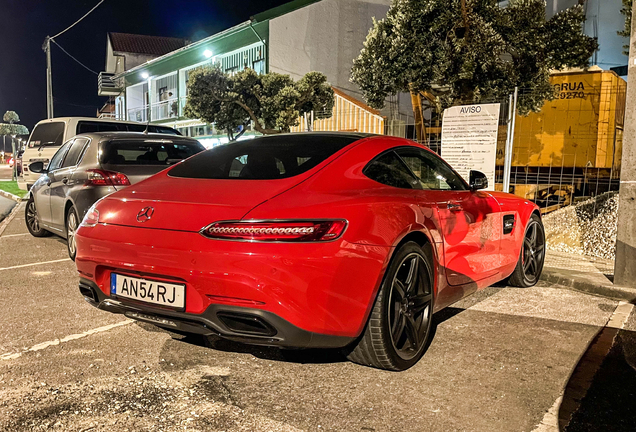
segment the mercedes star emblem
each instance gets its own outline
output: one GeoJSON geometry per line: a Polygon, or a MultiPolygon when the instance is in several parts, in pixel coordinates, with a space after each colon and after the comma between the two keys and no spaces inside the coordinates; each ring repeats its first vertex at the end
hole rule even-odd
{"type": "Polygon", "coordinates": [[[154,212],[154,208],[152,207],[145,207],[139,211],[136,218],[138,222],[142,223],[148,221],[152,216],[154,212]]]}

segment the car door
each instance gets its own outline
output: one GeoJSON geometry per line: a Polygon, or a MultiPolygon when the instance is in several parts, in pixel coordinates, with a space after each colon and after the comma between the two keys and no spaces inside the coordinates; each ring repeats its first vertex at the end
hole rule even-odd
{"type": "Polygon", "coordinates": [[[50,173],[51,184],[50,187],[50,200],[51,224],[55,227],[61,230],[65,230],[65,207],[69,189],[74,186],[73,174],[82,151],[88,140],[80,137],[70,141],[67,153],[63,159],[60,168],[50,173]]]}
{"type": "Polygon", "coordinates": [[[501,231],[500,227],[499,206],[496,200],[488,193],[479,191],[472,191],[463,179],[445,162],[441,158],[429,151],[413,147],[399,149],[397,152],[421,183],[423,189],[416,191],[421,206],[426,208],[437,207],[443,236],[446,273],[448,283],[453,286],[472,285],[476,290],[475,282],[497,274],[499,267],[501,231]]]}
{"type": "Polygon", "coordinates": [[[46,174],[46,178],[42,179],[43,183],[34,193],[34,199],[40,221],[40,222],[50,228],[56,228],[52,220],[50,201],[51,201],[51,187],[53,183],[54,174],[60,167],[72,141],[72,140],[63,144],[53,156],[48,165],[46,174]]]}

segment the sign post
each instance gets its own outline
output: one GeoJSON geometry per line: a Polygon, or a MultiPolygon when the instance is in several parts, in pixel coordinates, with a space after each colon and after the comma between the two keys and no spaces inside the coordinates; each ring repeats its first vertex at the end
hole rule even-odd
{"type": "Polygon", "coordinates": [[[500,110],[500,104],[491,104],[469,105],[452,107],[445,110],[442,125],[441,155],[468,183],[470,170],[482,171],[487,177],[489,184],[488,190],[494,190],[495,182],[495,170],[500,110]]]}

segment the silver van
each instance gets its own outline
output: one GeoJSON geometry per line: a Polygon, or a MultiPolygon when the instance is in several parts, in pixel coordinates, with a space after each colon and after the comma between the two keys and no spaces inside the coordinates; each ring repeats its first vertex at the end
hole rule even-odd
{"type": "Polygon", "coordinates": [[[39,121],[29,137],[24,154],[22,155],[23,175],[18,180],[19,187],[24,190],[28,190],[39,177],[38,173],[31,173],[28,169],[29,164],[36,162],[43,162],[45,167],[56,152],[63,144],[75,135],[96,132],[125,131],[134,132],[142,132],[148,128],[148,132],[155,133],[164,133],[174,135],[181,135],[174,129],[166,126],[154,125],[147,125],[142,123],[118,121],[110,119],[103,119],[83,117],[62,117],[39,121]]]}

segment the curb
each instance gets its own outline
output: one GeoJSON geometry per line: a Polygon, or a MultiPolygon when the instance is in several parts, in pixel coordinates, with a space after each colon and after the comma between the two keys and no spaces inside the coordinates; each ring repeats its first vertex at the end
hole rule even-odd
{"type": "Polygon", "coordinates": [[[0,221],[0,236],[2,235],[8,226],[13,220],[17,214],[19,209],[24,206],[19,203],[14,206],[12,210],[4,219],[5,220],[0,221]]]}
{"type": "Polygon", "coordinates": [[[25,201],[25,199],[16,195],[10,193],[2,190],[0,190],[0,196],[2,196],[6,198],[11,199],[19,203],[20,202],[25,201]]]}
{"type": "Polygon", "coordinates": [[[610,283],[604,284],[588,280],[584,278],[575,276],[566,270],[546,267],[544,268],[541,280],[559,285],[589,294],[605,297],[618,300],[622,300],[634,303],[636,300],[636,289],[632,288],[616,286],[610,283]]]}

